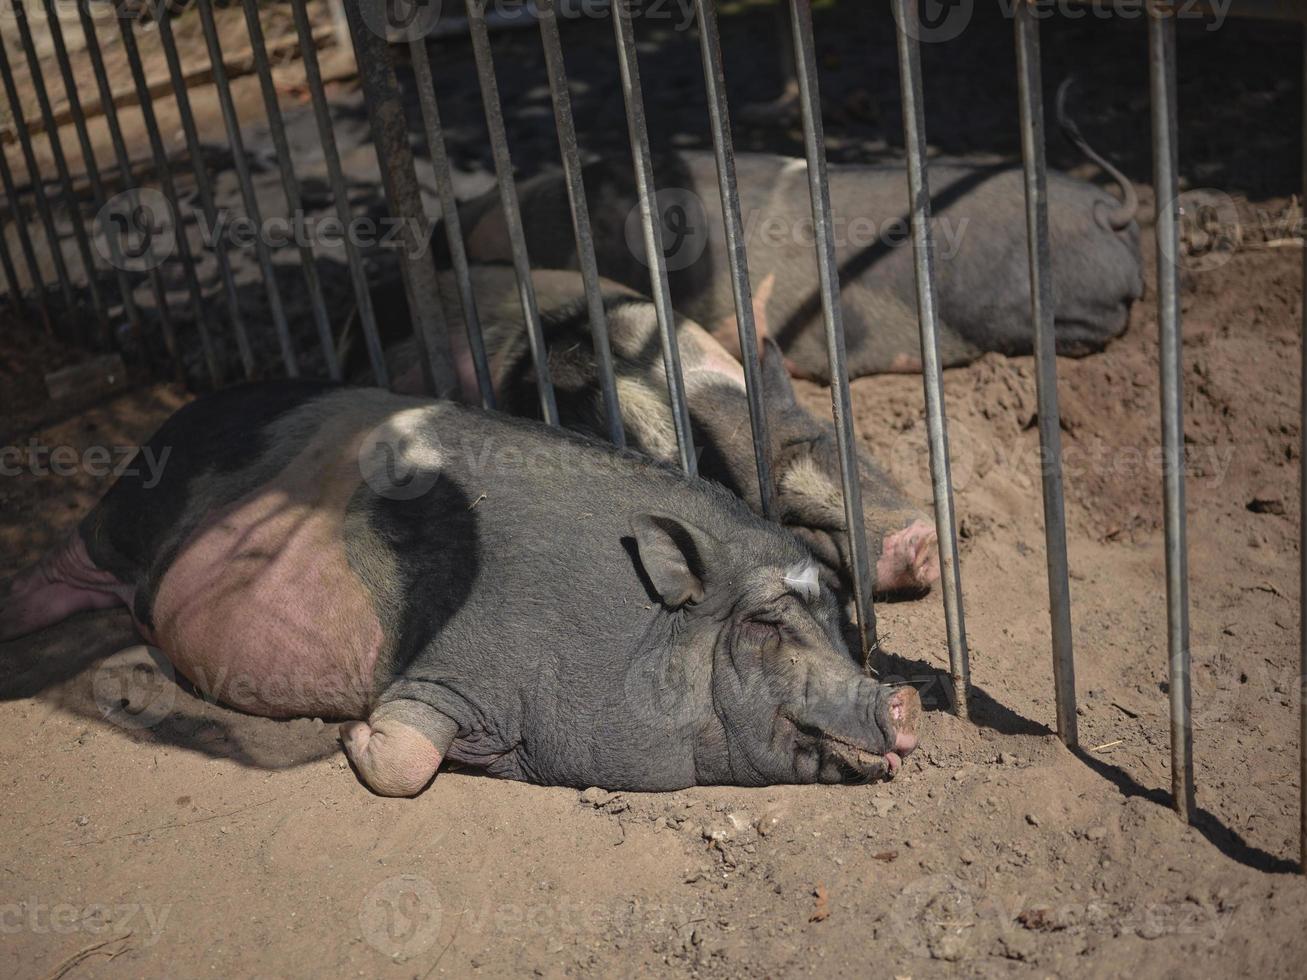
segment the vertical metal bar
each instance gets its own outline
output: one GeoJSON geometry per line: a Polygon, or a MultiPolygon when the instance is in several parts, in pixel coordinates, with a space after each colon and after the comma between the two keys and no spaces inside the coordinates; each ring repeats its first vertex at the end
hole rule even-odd
{"type": "Polygon", "coordinates": [[[9,305],[16,311],[20,310],[22,305],[22,298],[21,285],[12,258],[3,221],[0,221],[0,264],[3,268],[9,305]]]}
{"type": "MultiPolygon", "coordinates": [[[[1303,276],[1300,403],[1300,512],[1299,520],[1300,570],[1300,626],[1299,727],[1300,767],[1299,778],[1300,800],[1300,871],[1307,875],[1307,616],[1303,615],[1307,607],[1307,455],[1307,385],[1307,251],[1303,259],[1303,276]]],[[[1307,200],[1307,24],[1303,25],[1303,69],[1302,174],[1304,194],[1303,200],[1307,200]]]]}
{"type": "Polygon", "coordinates": [[[82,219],[81,209],[75,193],[41,67],[22,0],[13,0],[11,5],[20,43],[29,68],[31,86],[36,96],[41,119],[54,163],[65,206],[72,228],[75,245],[85,273],[92,309],[99,327],[99,339],[106,349],[112,341],[112,331],[89,241],[82,219]]]}
{"type": "MultiPolygon", "coordinates": [[[[488,409],[495,408],[496,400],[467,259],[457,201],[453,189],[453,174],[445,143],[427,45],[424,36],[410,41],[410,56],[424,122],[427,143],[440,202],[444,229],[459,295],[466,331],[467,351],[474,370],[482,406],[488,409]]],[[[460,339],[450,333],[451,348],[461,346],[460,339]]]]}
{"type": "MultiPolygon", "coordinates": [[[[388,387],[390,382],[362,257],[352,232],[353,218],[329,106],[327,102],[316,47],[308,17],[306,0],[293,0],[291,6],[298,35],[306,80],[310,93],[321,145],[338,218],[341,224],[345,250],[357,307],[375,382],[379,387],[388,387]]],[[[340,20],[344,23],[344,13],[340,10],[340,20]]]]}
{"type": "Polygon", "coordinates": [[[405,116],[389,44],[369,27],[360,5],[374,0],[346,0],[345,5],[373,141],[391,217],[399,222],[407,238],[400,268],[427,387],[437,395],[448,395],[458,389],[457,377],[449,356],[449,335],[442,307],[436,271],[429,254],[429,228],[415,172],[405,116]]]}
{"type": "Polygon", "coordinates": [[[919,41],[908,25],[920,24],[918,0],[894,0],[912,233],[931,472],[941,561],[941,583],[949,649],[955,713],[967,717],[970,680],[958,545],[938,337],[938,317],[930,199],[926,160],[926,142],[919,41]]]}
{"type": "MultiPolygon", "coordinates": [[[[22,205],[16,189],[6,155],[0,145],[0,179],[14,219],[20,247],[36,296],[39,310],[46,333],[53,333],[53,328],[45,285],[31,240],[26,212],[22,205]]],[[[21,301],[21,291],[15,294],[21,301]]]]}
{"type": "Polygon", "coordinates": [[[774,518],[771,442],[763,396],[756,327],[737,183],[734,152],[717,20],[714,6],[710,0],[695,0],[711,130],[713,138],[729,264],[753,440],[763,516],[774,518]]]}
{"type": "MultiPolygon", "coordinates": [[[[283,188],[293,221],[299,226],[305,215],[302,196],[270,66],[256,0],[243,0],[243,7],[251,44],[256,72],[259,78],[266,114],[278,161],[283,188]]],[[[297,239],[297,247],[312,311],[329,376],[334,380],[341,380],[341,370],[336,354],[334,338],[323,295],[314,252],[310,242],[297,239]]]]}
{"type": "Polygon", "coordinates": [[[864,668],[870,668],[871,653],[878,645],[859,477],[839,284],[829,192],[810,0],[790,0],[791,24],[799,87],[807,168],[817,250],[819,280],[831,378],[832,409],[837,433],[846,521],[864,668]]]}
{"type": "Polygon", "coordinates": [[[254,223],[256,230],[254,245],[268,297],[270,310],[281,350],[282,360],[288,376],[294,378],[299,376],[299,368],[273,263],[260,208],[254,187],[240,127],[240,121],[234,106],[220,42],[212,11],[211,0],[198,0],[197,5],[211,63],[211,68],[247,216],[254,223]]]}
{"type": "Polygon", "coordinates": [[[485,16],[485,0],[466,0],[469,32],[475,58],[503,213],[509,237],[521,304],[537,376],[538,391],[544,420],[552,426],[560,423],[548,363],[548,356],[537,304],[520,212],[485,16]]]}
{"type": "Polygon", "coordinates": [[[1161,419],[1164,467],[1166,569],[1173,806],[1184,821],[1191,821],[1195,807],[1193,781],[1187,555],[1184,474],[1182,357],[1178,273],[1178,163],[1176,103],[1175,18],[1170,4],[1150,0],[1148,9],[1149,69],[1153,138],[1160,346],[1161,419]]]}
{"type": "Polygon", "coordinates": [[[577,255],[585,293],[592,340],[599,369],[598,374],[610,441],[620,448],[625,446],[625,433],[617,390],[606,313],[601,290],[592,229],[585,194],[579,150],[554,0],[538,0],[540,30],[573,227],[577,245],[577,255]]]}
{"type": "MultiPolygon", "coordinates": [[[[96,81],[100,102],[120,173],[120,183],[125,189],[133,186],[131,165],[107,73],[100,48],[97,30],[88,3],[77,3],[77,8],[89,58],[96,81]]],[[[161,328],[165,338],[173,336],[173,327],[165,288],[160,271],[156,266],[150,269],[148,275],[155,298],[161,328]]],[[[144,332],[136,323],[132,325],[143,360],[148,364],[151,359],[144,332]]]]}
{"type": "Polygon", "coordinates": [[[676,329],[662,239],[662,217],[658,210],[650,146],[630,8],[631,0],[612,0],[612,18],[617,45],[619,64],[644,235],[645,250],[650,271],[651,291],[661,336],[665,372],[682,467],[688,475],[697,476],[697,462],[689,413],[685,395],[676,329]]]}
{"type": "MultiPolygon", "coordinates": [[[[208,325],[208,310],[199,281],[185,226],[185,222],[154,107],[153,101],[132,25],[136,17],[123,5],[127,0],[118,0],[119,23],[124,49],[140,102],[140,107],[161,189],[173,213],[175,242],[200,337],[211,382],[215,388],[221,384],[221,374],[208,325]]],[[[169,336],[165,334],[179,380],[184,376],[184,369],[175,334],[169,336]]]]}
{"type": "Polygon", "coordinates": [[[1031,296],[1031,315],[1035,333],[1036,378],[1053,667],[1058,734],[1069,749],[1078,746],[1078,734],[1061,448],[1048,209],[1047,179],[1039,24],[1028,0],[1017,5],[1015,20],[1021,135],[1023,153],[1031,296]]]}
{"type": "MultiPolygon", "coordinates": [[[[44,13],[78,141],[85,171],[91,187],[93,203],[98,214],[104,207],[107,199],[85,119],[77,82],[72,69],[60,21],[55,8],[55,0],[42,0],[44,13]]],[[[130,280],[127,275],[118,237],[110,235],[107,239],[115,280],[123,302],[124,312],[135,336],[140,337],[143,333],[143,325],[130,280]]]]}
{"type": "Polygon", "coordinates": [[[207,225],[216,238],[208,244],[216,259],[226,297],[229,317],[246,379],[253,379],[257,371],[240,307],[238,296],[225,242],[221,241],[220,229],[212,185],[207,169],[177,48],[165,0],[165,6],[157,20],[161,44],[174,90],[174,96],[191,162],[201,206],[207,225]]]}
{"type": "Polygon", "coordinates": [[[60,242],[33,149],[30,134],[23,113],[4,40],[0,35],[0,79],[4,85],[11,110],[14,130],[21,149],[38,216],[48,242],[54,268],[68,312],[73,313],[77,308],[67,267],[60,242]]]}

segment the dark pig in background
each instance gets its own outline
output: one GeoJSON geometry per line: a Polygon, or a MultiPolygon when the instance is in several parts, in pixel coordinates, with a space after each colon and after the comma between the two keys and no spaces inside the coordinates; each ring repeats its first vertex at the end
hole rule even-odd
{"type": "MultiPolygon", "coordinates": [[[[837,446],[833,425],[815,418],[799,404],[779,351],[769,342],[763,356],[764,403],[768,414],[777,520],[801,536],[820,560],[826,581],[850,598],[849,551],[837,446]]],[[[677,332],[700,475],[724,485],[757,512],[762,511],[742,366],[694,320],[677,317],[677,332]]],[[[602,282],[622,422],[629,446],[660,461],[673,462],[679,459],[653,302],[616,283],[602,282]]],[[[599,437],[608,431],[582,281],[578,272],[536,271],[533,275],[562,425],[599,437]]],[[[915,593],[929,589],[940,577],[937,538],[933,522],[909,502],[890,475],[863,449],[857,453],[865,522],[878,593],[915,593]]],[[[540,410],[534,369],[512,268],[501,266],[473,267],[473,286],[498,405],[505,412],[538,419],[540,410]]],[[[374,297],[395,389],[410,393],[420,393],[422,382],[413,341],[401,339],[409,320],[400,289],[379,289],[374,297]]],[[[440,277],[464,400],[476,404],[479,394],[467,350],[460,304],[452,273],[440,277]]],[[[350,327],[341,342],[341,358],[349,378],[370,379],[358,334],[350,327]]],[[[766,286],[757,297],[759,309],[766,304],[766,286]]]]}
{"type": "Polygon", "coordinates": [[[381,391],[307,382],[274,382],[229,389],[193,402],[174,415],[148,443],[170,459],[157,486],[124,474],[56,552],[0,587],[0,641],[28,634],[82,610],[127,605],[140,631],[205,695],[250,713],[277,718],[307,716],[341,719],[344,748],[366,785],[386,796],[421,792],[446,758],[483,768],[494,775],[545,784],[665,791],[698,784],[853,783],[892,774],[915,744],[921,702],[913,688],[883,686],[858,671],[841,636],[839,611],[809,552],[793,535],[755,515],[725,490],[641,457],[529,421],[381,391]]]}
{"type": "MultiPolygon", "coordinates": [[[[937,159],[930,164],[942,365],[964,365],[988,350],[1016,356],[1033,351],[1024,192],[1020,166],[937,159]]],[[[920,371],[920,349],[905,167],[900,163],[830,164],[829,183],[850,376],[920,371]]],[[[1144,289],[1133,191],[1123,177],[1124,204],[1094,184],[1052,171],[1048,176],[1057,350],[1077,357],[1100,349],[1126,329],[1129,311],[1144,289]]],[[[764,311],[770,331],[795,375],[830,382],[820,303],[806,161],[746,151],[736,157],[752,287],[774,282],[764,311]]],[[[715,160],[709,151],[667,154],[656,162],[656,183],[674,307],[710,330],[728,350],[739,351],[715,160]]],[[[601,274],[640,291],[650,288],[630,161],[596,161],[583,169],[601,274]]],[[[564,179],[547,173],[518,184],[529,255],[537,267],[577,268],[564,179]]],[[[461,214],[469,255],[476,262],[506,262],[511,256],[497,193],[469,201],[461,214]]],[[[446,269],[443,232],[432,236],[438,265],[446,269]]]]}

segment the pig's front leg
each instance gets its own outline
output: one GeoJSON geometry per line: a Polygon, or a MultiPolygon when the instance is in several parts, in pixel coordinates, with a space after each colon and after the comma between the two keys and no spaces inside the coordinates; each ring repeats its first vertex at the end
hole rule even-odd
{"type": "Polygon", "coordinates": [[[340,735],[346,754],[367,786],[380,796],[414,796],[431,781],[458,731],[454,722],[425,703],[407,699],[385,701],[373,711],[367,722],[353,721],[341,724],[340,735]]]}

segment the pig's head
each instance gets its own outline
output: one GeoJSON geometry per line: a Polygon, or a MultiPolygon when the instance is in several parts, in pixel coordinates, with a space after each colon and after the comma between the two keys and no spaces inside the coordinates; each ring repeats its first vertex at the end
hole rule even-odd
{"type": "Polygon", "coordinates": [[[861,782],[893,774],[916,743],[921,702],[914,688],[881,685],[857,670],[842,638],[839,610],[832,592],[821,583],[817,566],[803,545],[773,526],[757,520],[758,533],[719,538],[710,531],[674,516],[645,514],[632,519],[632,532],[647,584],[668,612],[667,631],[696,664],[711,663],[700,692],[712,703],[695,729],[693,750],[698,781],[743,784],[861,782]]]}
{"type": "MultiPolygon", "coordinates": [[[[824,581],[846,597],[852,597],[851,564],[837,437],[833,424],[818,420],[799,404],[780,349],[768,338],[763,345],[762,376],[772,447],[777,518],[800,537],[819,561],[824,581]]],[[[894,479],[860,446],[857,455],[865,528],[875,591],[882,593],[918,593],[929,589],[938,581],[940,572],[936,530],[927,516],[909,504],[894,479]]]]}

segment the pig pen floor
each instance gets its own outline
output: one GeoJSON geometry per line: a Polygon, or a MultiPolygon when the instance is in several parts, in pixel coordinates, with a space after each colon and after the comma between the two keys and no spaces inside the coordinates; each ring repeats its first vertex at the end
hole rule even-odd
{"type": "MultiPolygon", "coordinates": [[[[100,976],[598,974],[644,969],[703,975],[1299,975],[1307,954],[1307,882],[1291,873],[1296,859],[1297,395],[1300,251],[1250,248],[1185,283],[1185,354],[1199,821],[1187,829],[1168,810],[1165,623],[1157,437],[1156,348],[1152,298],[1139,305],[1129,334],[1101,356],[1061,364],[1082,753],[1068,753],[1047,730],[1053,720],[1031,361],[993,357],[946,375],[978,723],[930,711],[922,747],[892,784],[847,788],[698,789],[662,795],[583,793],[444,772],[418,800],[374,798],[346,766],[331,725],[253,719],[204,702],[171,683],[148,688],[128,659],[104,659],[135,643],[125,612],[92,613],[1,649],[0,976],[100,976]],[[103,716],[122,696],[150,705],[141,716],[103,716]]],[[[86,464],[74,476],[8,475],[0,485],[0,573],[27,563],[77,521],[107,483],[86,464]]],[[[59,421],[48,408],[10,415],[9,446],[133,446],[185,398],[163,386],[139,388],[59,421]]],[[[854,387],[860,436],[925,503],[920,378],[858,380],[854,387]]],[[[936,596],[880,606],[881,632],[897,672],[923,680],[946,666],[941,606],[936,596]]],[[[23,363],[25,340],[12,332],[3,357],[10,370],[23,363]]],[[[804,389],[810,406],[828,411],[825,391],[804,389]]]]}

